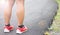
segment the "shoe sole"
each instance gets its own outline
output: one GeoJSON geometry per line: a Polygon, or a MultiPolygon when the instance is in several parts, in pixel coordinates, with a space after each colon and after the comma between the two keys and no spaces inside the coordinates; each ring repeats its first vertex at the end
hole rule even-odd
{"type": "Polygon", "coordinates": [[[4,28],[4,32],[11,32],[9,30],[5,29],[4,28]]]}
{"type": "Polygon", "coordinates": [[[23,32],[20,32],[16,31],[17,34],[21,34],[27,31],[27,30],[23,32]]]}
{"type": "Polygon", "coordinates": [[[9,30],[8,29],[4,29],[4,32],[8,33],[12,31],[13,31],[13,29],[9,30]]]}

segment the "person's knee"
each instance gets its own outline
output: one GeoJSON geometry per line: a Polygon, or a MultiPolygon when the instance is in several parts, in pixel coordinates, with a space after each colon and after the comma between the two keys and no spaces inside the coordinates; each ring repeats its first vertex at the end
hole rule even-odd
{"type": "Polygon", "coordinates": [[[15,0],[6,0],[7,4],[12,6],[14,4],[15,0]]]}
{"type": "Polygon", "coordinates": [[[23,0],[15,0],[18,1],[25,1],[23,0]]]}
{"type": "Polygon", "coordinates": [[[17,4],[18,3],[24,2],[24,0],[16,0],[17,4]]]}

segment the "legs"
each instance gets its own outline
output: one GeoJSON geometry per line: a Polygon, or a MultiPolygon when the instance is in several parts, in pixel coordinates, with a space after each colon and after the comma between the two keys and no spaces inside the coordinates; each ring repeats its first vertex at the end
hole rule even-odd
{"type": "Polygon", "coordinates": [[[17,13],[16,13],[18,21],[18,27],[16,31],[16,33],[19,33],[20,34],[26,31],[27,29],[28,28],[23,25],[24,15],[24,0],[16,0],[17,8],[17,13]]]}
{"type": "MultiPolygon", "coordinates": [[[[17,11],[16,15],[17,13],[18,22],[18,26],[23,25],[24,13],[24,0],[16,0],[17,7],[17,11]]],[[[10,22],[11,15],[12,9],[14,2],[14,0],[6,0],[7,3],[5,7],[4,13],[5,25],[8,25],[10,22]]]]}
{"type": "Polygon", "coordinates": [[[4,15],[5,23],[4,32],[10,32],[10,31],[14,29],[12,28],[14,27],[10,26],[10,21],[12,10],[12,8],[14,4],[14,0],[6,0],[6,3],[4,11],[4,15]]]}
{"type": "Polygon", "coordinates": [[[6,4],[5,8],[4,13],[5,25],[8,25],[10,22],[11,15],[12,9],[14,2],[14,0],[6,0],[7,3],[6,4]]]}
{"type": "Polygon", "coordinates": [[[18,26],[19,26],[23,25],[24,15],[24,0],[16,0],[17,8],[17,12],[16,13],[18,21],[18,26]]]}
{"type": "MultiPolygon", "coordinates": [[[[18,21],[18,27],[16,33],[20,33],[20,34],[26,31],[27,29],[28,28],[23,25],[24,15],[24,0],[16,0],[17,8],[16,12],[17,11],[16,13],[18,21]]],[[[6,26],[4,31],[6,32],[10,32],[13,28],[14,27],[10,26],[9,22],[10,24],[10,21],[12,9],[14,2],[14,0],[6,0],[8,1],[6,6],[5,7],[4,17],[5,19],[5,25],[9,25],[8,26],[6,26]]]]}

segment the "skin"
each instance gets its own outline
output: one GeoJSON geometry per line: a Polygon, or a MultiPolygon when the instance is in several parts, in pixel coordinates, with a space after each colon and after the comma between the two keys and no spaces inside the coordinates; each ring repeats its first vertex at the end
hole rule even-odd
{"type": "Polygon", "coordinates": [[[12,8],[15,2],[16,1],[17,8],[16,13],[17,18],[18,22],[18,26],[23,25],[24,15],[24,0],[7,0],[5,1],[7,2],[4,10],[4,13],[5,25],[8,25],[10,22],[12,12],[12,8]]]}

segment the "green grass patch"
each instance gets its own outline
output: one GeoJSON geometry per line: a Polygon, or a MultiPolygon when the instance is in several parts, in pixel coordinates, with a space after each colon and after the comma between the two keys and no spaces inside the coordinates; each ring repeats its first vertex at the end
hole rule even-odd
{"type": "Polygon", "coordinates": [[[57,11],[57,15],[55,16],[55,20],[54,20],[52,25],[51,28],[52,29],[54,30],[52,31],[59,32],[60,32],[60,0],[55,0],[57,1],[59,5],[59,9],[57,11]]]}

